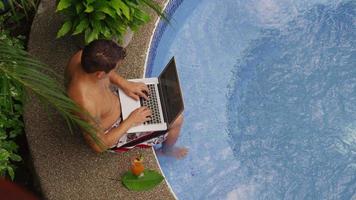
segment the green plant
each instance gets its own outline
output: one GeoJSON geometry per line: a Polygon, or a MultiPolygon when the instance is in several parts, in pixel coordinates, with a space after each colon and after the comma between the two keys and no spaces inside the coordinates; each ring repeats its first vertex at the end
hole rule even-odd
{"type": "Polygon", "coordinates": [[[23,48],[19,43],[19,40],[9,38],[7,33],[0,29],[0,106],[1,110],[0,115],[0,175],[3,175],[7,172],[13,179],[14,173],[12,162],[22,160],[17,154],[17,146],[12,139],[23,131],[23,124],[21,119],[22,115],[22,103],[25,96],[24,89],[32,92],[37,95],[42,102],[55,108],[63,116],[72,132],[72,125],[78,125],[91,135],[89,136],[103,148],[101,141],[96,136],[94,127],[74,114],[77,113],[85,113],[82,109],[75,104],[66,94],[65,90],[57,80],[63,78],[59,76],[47,66],[31,57],[23,48]]]}
{"type": "Polygon", "coordinates": [[[6,9],[5,5],[6,6],[3,1],[0,1],[0,10],[5,10],[6,9]]]}
{"type": "Polygon", "coordinates": [[[69,33],[73,35],[84,34],[84,39],[86,44],[96,39],[115,39],[120,43],[129,26],[131,30],[136,31],[140,26],[149,21],[150,18],[147,12],[143,11],[144,7],[153,9],[158,14],[166,19],[166,17],[162,14],[160,6],[152,0],[60,0],[57,6],[57,12],[63,13],[66,17],[65,21],[57,34],[57,39],[69,33]]]}
{"type": "MultiPolygon", "coordinates": [[[[14,179],[14,167],[13,162],[17,162],[22,160],[20,156],[17,154],[18,146],[15,142],[17,136],[23,133],[23,129],[24,127],[22,118],[23,110],[23,87],[10,79],[3,73],[0,77],[0,143],[0,175],[3,176],[7,173],[11,179],[14,179]]],[[[0,41],[3,41],[7,45],[15,47],[13,48],[23,49],[23,45],[22,41],[17,38],[13,38],[9,36],[9,32],[4,30],[0,30],[0,41]]]]}
{"type": "Polygon", "coordinates": [[[19,135],[23,133],[24,126],[22,120],[23,108],[21,87],[17,89],[15,85],[10,87],[11,93],[9,97],[12,102],[5,102],[2,95],[0,98],[0,159],[0,176],[4,176],[7,172],[12,180],[15,177],[14,170],[15,166],[11,163],[16,162],[23,160],[21,158],[17,153],[19,147],[15,142],[15,138],[19,135]]]}

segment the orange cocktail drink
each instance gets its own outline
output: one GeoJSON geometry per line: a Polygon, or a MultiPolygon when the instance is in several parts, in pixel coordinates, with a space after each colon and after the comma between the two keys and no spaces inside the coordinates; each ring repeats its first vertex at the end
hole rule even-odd
{"type": "Polygon", "coordinates": [[[143,159],[142,157],[138,157],[136,158],[132,161],[131,172],[136,176],[143,176],[144,167],[142,161],[143,163],[143,159]]]}

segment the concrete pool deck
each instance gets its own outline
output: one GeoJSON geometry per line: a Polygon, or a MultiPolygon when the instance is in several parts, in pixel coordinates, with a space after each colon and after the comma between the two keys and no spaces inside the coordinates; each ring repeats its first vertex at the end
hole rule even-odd
{"type": "MultiPolygon", "coordinates": [[[[119,181],[120,177],[129,167],[131,158],[141,152],[145,158],[145,168],[160,170],[152,149],[137,149],[121,154],[106,153],[96,154],[86,145],[78,129],[75,134],[70,134],[65,122],[52,108],[47,110],[31,93],[26,103],[24,116],[26,129],[26,134],[35,171],[35,177],[39,182],[43,196],[46,199],[146,199],[175,199],[165,181],[151,191],[139,192],[132,192],[123,187],[119,181]]],[[[42,0],[40,4],[32,26],[28,48],[29,52],[35,57],[49,66],[59,74],[63,74],[68,60],[78,49],[74,37],[67,37],[56,40],[56,34],[63,21],[62,17],[55,13],[56,1],[50,0],[42,0]]],[[[128,55],[124,66],[118,71],[124,78],[135,78],[142,77],[146,54],[150,39],[157,17],[153,16],[150,23],[144,26],[135,34],[133,39],[127,48],[128,55]]],[[[168,0],[160,0],[161,6],[168,0]]]]}

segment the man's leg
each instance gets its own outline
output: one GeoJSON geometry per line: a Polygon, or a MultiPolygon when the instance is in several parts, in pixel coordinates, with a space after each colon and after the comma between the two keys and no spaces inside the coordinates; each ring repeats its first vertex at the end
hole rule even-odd
{"type": "Polygon", "coordinates": [[[183,122],[183,117],[184,116],[180,115],[173,124],[171,128],[168,130],[168,134],[166,140],[162,143],[162,147],[163,148],[159,149],[159,154],[176,157],[177,158],[181,158],[185,156],[187,154],[188,150],[187,148],[181,147],[176,147],[174,146],[179,136],[180,132],[183,122]]]}

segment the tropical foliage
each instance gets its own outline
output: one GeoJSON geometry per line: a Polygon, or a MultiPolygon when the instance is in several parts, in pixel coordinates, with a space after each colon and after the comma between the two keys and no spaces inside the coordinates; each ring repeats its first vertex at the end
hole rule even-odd
{"type": "Polygon", "coordinates": [[[101,144],[99,140],[94,133],[94,130],[92,126],[75,115],[73,113],[84,113],[71,99],[66,96],[65,90],[57,80],[62,78],[47,66],[31,57],[26,51],[24,51],[18,40],[9,38],[7,34],[0,30],[0,84],[1,82],[0,91],[0,154],[0,175],[4,175],[7,171],[11,178],[14,178],[13,161],[20,161],[21,157],[17,153],[18,147],[14,141],[15,137],[23,132],[22,111],[22,104],[24,100],[25,89],[36,94],[42,102],[55,108],[64,118],[67,122],[70,128],[75,124],[80,126],[89,133],[98,144],[101,144]]]}
{"type": "MultiPolygon", "coordinates": [[[[85,113],[79,106],[67,96],[64,87],[56,79],[62,79],[62,77],[58,75],[46,65],[34,59],[25,51],[9,45],[2,41],[0,41],[0,70],[1,76],[5,76],[13,83],[24,87],[35,94],[45,103],[53,107],[64,117],[70,128],[75,124],[76,124],[87,131],[93,132],[93,127],[78,117],[75,113],[85,113]]],[[[11,92],[9,90],[5,93],[11,92]]]]}
{"type": "Polygon", "coordinates": [[[142,8],[147,7],[152,9],[161,16],[165,17],[162,13],[159,5],[152,0],[60,0],[57,6],[57,12],[65,14],[66,19],[59,31],[58,30],[57,38],[61,37],[69,33],[73,35],[84,34],[85,42],[86,44],[96,39],[115,39],[119,42],[121,42],[128,28],[129,28],[135,32],[140,26],[149,21],[150,17],[142,8]]]}
{"type": "MultiPolygon", "coordinates": [[[[16,137],[23,133],[23,129],[24,127],[22,118],[23,110],[23,87],[10,80],[9,77],[1,73],[0,78],[0,145],[0,176],[3,176],[7,173],[13,180],[15,175],[13,162],[17,162],[22,160],[20,156],[17,154],[18,146],[15,142],[16,137]]],[[[4,30],[0,29],[0,33],[1,49],[3,42],[6,45],[19,49],[23,49],[22,41],[16,38],[9,37],[9,32],[4,30]]],[[[0,69],[4,63],[0,61],[0,69]]]]}

